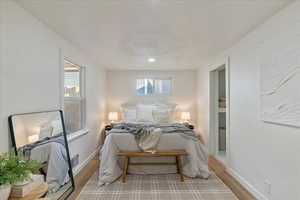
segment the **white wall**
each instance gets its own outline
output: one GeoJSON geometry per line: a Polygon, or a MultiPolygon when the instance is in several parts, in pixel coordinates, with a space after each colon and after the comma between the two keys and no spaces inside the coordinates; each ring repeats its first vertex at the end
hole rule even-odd
{"type": "Polygon", "coordinates": [[[276,44],[284,42],[288,43],[296,40],[300,34],[300,3],[296,1],[281,11],[248,35],[233,47],[214,59],[208,67],[199,68],[198,75],[198,95],[199,101],[197,102],[199,111],[198,122],[200,129],[207,134],[209,133],[209,71],[223,63],[230,56],[230,149],[230,166],[233,172],[259,199],[282,200],[293,200],[300,199],[299,181],[300,177],[300,161],[299,157],[300,147],[300,128],[265,123],[260,120],[260,56],[266,53],[271,54],[276,51],[276,44]],[[272,184],[271,189],[271,194],[266,193],[264,183],[266,179],[272,184]]]}
{"type": "Polygon", "coordinates": [[[181,111],[191,111],[191,118],[196,121],[196,71],[191,70],[177,71],[154,71],[148,70],[146,71],[140,70],[114,71],[107,71],[107,103],[108,111],[119,111],[121,105],[128,102],[139,102],[164,101],[178,104],[177,117],[181,111]],[[172,78],[172,93],[170,96],[158,97],[145,97],[136,95],[135,90],[136,84],[135,80],[139,77],[165,77],[172,78]]]}
{"type": "Polygon", "coordinates": [[[1,87],[0,95],[1,103],[0,152],[8,151],[10,140],[7,124],[7,117],[12,114],[18,113],[39,111],[57,109],[61,109],[61,83],[61,60],[60,56],[62,55],[67,57],[79,65],[86,66],[87,110],[87,128],[91,131],[86,135],[81,137],[71,142],[70,147],[71,154],[80,153],[80,162],[82,162],[97,148],[101,123],[103,122],[105,106],[106,74],[100,67],[96,65],[74,45],[65,40],[13,1],[5,0],[1,2],[1,17],[5,17],[1,24],[1,31],[4,35],[1,39],[1,75],[0,73],[1,87]]]}
{"type": "Polygon", "coordinates": [[[4,132],[4,124],[2,120],[4,117],[4,109],[3,98],[4,92],[3,94],[4,88],[4,82],[3,78],[4,68],[4,57],[5,51],[3,42],[4,40],[4,4],[0,2],[0,120],[1,118],[0,125],[0,138],[1,136],[0,145],[0,152],[1,152],[5,149],[7,149],[7,144],[6,144],[8,141],[7,137],[7,133],[4,132]]]}

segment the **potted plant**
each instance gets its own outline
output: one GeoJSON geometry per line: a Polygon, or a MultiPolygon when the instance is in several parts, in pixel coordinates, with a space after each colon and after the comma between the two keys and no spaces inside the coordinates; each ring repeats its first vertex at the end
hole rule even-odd
{"type": "Polygon", "coordinates": [[[11,184],[19,184],[17,185],[28,183],[31,179],[31,173],[36,170],[42,167],[42,164],[36,161],[30,160],[24,160],[22,156],[20,155],[16,155],[14,151],[10,151],[1,155],[0,156],[0,200],[7,200],[9,196],[11,189],[11,184]]]}
{"type": "Polygon", "coordinates": [[[3,155],[0,155],[0,200],[4,200],[8,199],[10,193],[11,187],[10,183],[11,181],[11,177],[10,173],[6,167],[6,161],[7,163],[6,157],[7,159],[7,154],[3,155]]]}

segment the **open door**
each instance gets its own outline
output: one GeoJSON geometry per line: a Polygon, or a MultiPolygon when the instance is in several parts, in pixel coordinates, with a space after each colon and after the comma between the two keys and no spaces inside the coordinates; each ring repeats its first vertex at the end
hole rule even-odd
{"type": "Polygon", "coordinates": [[[227,166],[229,157],[229,81],[228,62],[224,62],[224,63],[216,67],[214,70],[210,71],[210,155],[212,155],[226,166],[227,166]]]}

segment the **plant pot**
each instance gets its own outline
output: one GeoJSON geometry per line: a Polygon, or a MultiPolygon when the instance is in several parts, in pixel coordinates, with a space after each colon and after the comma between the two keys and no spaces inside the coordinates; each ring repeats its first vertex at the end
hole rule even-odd
{"type": "Polygon", "coordinates": [[[33,177],[32,173],[29,173],[29,179],[22,181],[20,181],[12,183],[12,186],[23,186],[28,184],[32,182],[32,177],[33,177]]]}
{"type": "Polygon", "coordinates": [[[26,180],[24,181],[15,182],[11,185],[14,186],[18,186],[16,187],[20,186],[23,186],[28,184],[33,181],[29,180],[26,180]]]}
{"type": "Polygon", "coordinates": [[[9,197],[11,190],[11,186],[10,184],[6,184],[4,185],[0,185],[0,200],[7,200],[9,197]]]}

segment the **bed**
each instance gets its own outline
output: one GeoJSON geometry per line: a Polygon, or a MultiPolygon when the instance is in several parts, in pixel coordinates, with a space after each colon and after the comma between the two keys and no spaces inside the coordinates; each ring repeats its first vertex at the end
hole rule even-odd
{"type": "MultiPolygon", "coordinates": [[[[106,185],[111,183],[116,180],[122,175],[123,159],[117,156],[118,151],[134,151],[138,150],[155,153],[155,151],[163,150],[182,149],[186,151],[189,155],[182,158],[183,170],[183,174],[188,177],[208,178],[210,174],[208,167],[208,159],[207,148],[201,139],[201,136],[181,123],[176,122],[171,118],[174,114],[175,104],[159,103],[161,104],[150,104],[122,105],[122,111],[125,119],[119,123],[114,124],[112,130],[108,134],[101,149],[100,154],[99,185],[106,185]]],[[[160,174],[177,173],[176,166],[137,166],[131,165],[128,170],[129,174],[160,174]]],[[[174,158],[168,157],[152,158],[132,158],[131,162],[174,162],[174,158]]]]}

